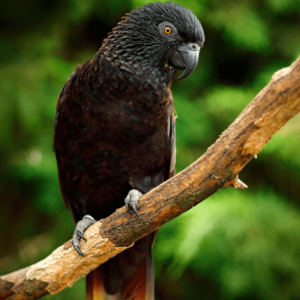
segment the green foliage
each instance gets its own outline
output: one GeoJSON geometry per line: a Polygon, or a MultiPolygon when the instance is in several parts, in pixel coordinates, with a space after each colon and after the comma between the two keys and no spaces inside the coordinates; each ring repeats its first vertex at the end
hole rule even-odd
{"type": "Polygon", "coordinates": [[[255,194],[250,192],[226,190],[218,193],[162,228],[155,249],[157,271],[168,261],[167,273],[171,277],[178,279],[188,268],[197,274],[208,276],[219,284],[224,297],[231,299],[240,298],[246,295],[252,295],[259,299],[295,299],[300,293],[298,281],[300,274],[300,243],[293,245],[295,240],[300,241],[300,213],[292,205],[285,203],[283,198],[273,192],[267,191],[261,191],[255,194]]]}
{"type": "Polygon", "coordinates": [[[220,4],[218,2],[218,9],[214,9],[207,19],[205,18],[210,26],[215,29],[220,31],[228,43],[233,43],[237,47],[246,50],[260,52],[268,50],[270,45],[270,38],[267,25],[265,23],[254,10],[251,10],[242,3],[237,4],[233,2],[229,4],[224,2],[219,8],[220,4]]]}
{"type": "MultiPolygon", "coordinates": [[[[3,274],[26,266],[43,258],[73,235],[74,224],[60,197],[55,157],[52,151],[54,121],[56,100],[64,83],[77,65],[92,58],[107,34],[126,12],[149,2],[144,0],[81,1],[77,0],[47,1],[32,0],[28,3],[20,0],[2,1],[0,7],[1,36],[0,47],[0,193],[1,197],[0,206],[0,273],[3,274]]],[[[157,299],[292,299],[300,299],[299,280],[300,235],[299,190],[300,174],[300,117],[298,116],[273,137],[270,143],[264,147],[262,153],[242,171],[241,177],[249,186],[249,190],[237,191],[229,189],[218,193],[185,214],[169,223],[160,230],[154,250],[157,280],[157,299]]],[[[290,64],[300,54],[300,0],[229,1],[213,0],[209,1],[179,0],[176,2],[189,8],[198,16],[205,30],[206,38],[205,46],[201,51],[198,67],[190,77],[182,81],[173,80],[173,91],[177,115],[177,171],[182,170],[200,156],[218,137],[267,83],[275,71],[290,64]]],[[[71,288],[53,296],[49,295],[44,299],[82,299],[84,294],[84,279],[71,288]]]]}

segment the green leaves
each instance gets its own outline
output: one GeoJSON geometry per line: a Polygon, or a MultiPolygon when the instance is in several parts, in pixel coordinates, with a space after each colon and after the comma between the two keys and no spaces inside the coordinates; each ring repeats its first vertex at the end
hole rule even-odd
{"type": "MultiPolygon", "coordinates": [[[[268,50],[270,46],[270,37],[267,25],[255,10],[246,6],[240,2],[223,3],[219,2],[219,6],[214,9],[209,10],[207,14],[203,16],[206,23],[214,29],[220,31],[223,37],[228,44],[231,43],[236,47],[245,50],[256,52],[264,52],[268,50]]],[[[224,48],[228,45],[224,44],[224,48]]]]}
{"type": "Polygon", "coordinates": [[[300,244],[293,241],[300,239],[300,233],[298,229],[300,225],[300,213],[292,205],[285,203],[283,198],[271,191],[264,190],[256,193],[228,189],[218,193],[162,228],[157,240],[155,250],[155,256],[159,270],[164,262],[168,261],[167,274],[172,277],[179,280],[184,272],[188,269],[211,278],[219,284],[224,297],[231,299],[239,298],[254,293],[257,299],[291,299],[299,294],[298,277],[300,276],[299,259],[300,244]],[[283,280],[279,286],[278,280],[283,280]]]}

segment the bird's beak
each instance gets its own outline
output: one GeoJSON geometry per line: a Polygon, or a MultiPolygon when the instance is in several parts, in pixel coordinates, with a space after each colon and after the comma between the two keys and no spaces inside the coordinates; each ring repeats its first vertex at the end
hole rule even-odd
{"type": "Polygon", "coordinates": [[[170,56],[168,61],[168,65],[177,69],[184,70],[185,70],[182,75],[177,78],[179,79],[183,79],[190,75],[193,72],[197,65],[200,51],[200,46],[196,43],[187,43],[182,45],[172,52],[170,56]]]}

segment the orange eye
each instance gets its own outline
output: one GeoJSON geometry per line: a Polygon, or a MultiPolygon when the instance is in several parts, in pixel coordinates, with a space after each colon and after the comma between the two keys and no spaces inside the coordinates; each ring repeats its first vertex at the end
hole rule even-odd
{"type": "Polygon", "coordinates": [[[167,34],[171,34],[172,30],[169,26],[167,26],[164,28],[164,32],[167,34]]]}

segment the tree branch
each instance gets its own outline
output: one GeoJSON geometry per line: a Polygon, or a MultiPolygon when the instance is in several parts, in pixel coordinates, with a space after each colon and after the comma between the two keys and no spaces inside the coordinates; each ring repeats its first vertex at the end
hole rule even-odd
{"type": "Polygon", "coordinates": [[[138,218],[133,214],[128,214],[125,207],[120,208],[112,215],[98,222],[88,229],[85,234],[87,242],[81,241],[81,248],[87,257],[79,256],[69,241],[57,249],[45,259],[27,268],[0,277],[0,299],[36,299],[48,293],[55,294],[67,287],[71,287],[75,282],[112,257],[129,247],[137,240],[162,226],[166,223],[194,206],[219,190],[228,186],[239,188],[247,187],[238,178],[238,174],[249,161],[260,152],[264,144],[269,142],[272,136],[290,119],[300,111],[300,56],[290,67],[282,69],[274,74],[270,83],[263,89],[213,145],[195,162],[183,171],[145,195],[139,201],[139,212],[142,218],[138,218]]]}

